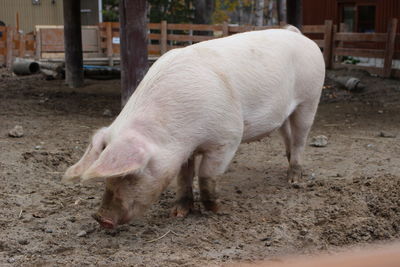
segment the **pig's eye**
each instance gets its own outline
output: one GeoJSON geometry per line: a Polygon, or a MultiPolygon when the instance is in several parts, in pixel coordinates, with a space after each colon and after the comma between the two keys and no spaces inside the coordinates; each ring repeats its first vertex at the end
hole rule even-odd
{"type": "Polygon", "coordinates": [[[106,144],[104,144],[106,143],[102,144],[101,151],[104,151],[105,147],[106,149],[106,144]]]}

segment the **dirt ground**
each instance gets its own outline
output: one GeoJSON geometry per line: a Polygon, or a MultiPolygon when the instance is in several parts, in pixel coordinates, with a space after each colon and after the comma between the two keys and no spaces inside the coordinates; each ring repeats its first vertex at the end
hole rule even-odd
{"type": "Polygon", "coordinates": [[[223,207],[219,215],[202,211],[200,204],[196,202],[197,211],[184,219],[169,218],[169,212],[173,205],[174,191],[172,186],[142,219],[112,231],[100,229],[90,215],[99,205],[103,188],[98,185],[86,186],[61,184],[60,179],[65,169],[79,159],[88,143],[91,133],[99,127],[108,125],[119,112],[119,81],[87,81],[84,89],[72,90],[64,86],[63,81],[45,81],[40,76],[14,77],[2,69],[0,75],[0,265],[31,266],[82,265],[133,266],[207,266],[242,261],[248,262],[266,258],[278,260],[285,254],[309,254],[318,251],[337,251],[374,242],[400,240],[400,81],[377,79],[360,72],[349,73],[362,78],[367,87],[363,92],[351,93],[327,81],[311,136],[326,135],[329,139],[328,146],[320,148],[307,146],[304,158],[305,172],[301,188],[291,188],[285,179],[287,166],[282,140],[277,133],[261,141],[242,145],[229,169],[218,183],[223,207]],[[8,131],[16,125],[23,125],[25,135],[21,138],[8,138],[8,131]],[[398,135],[394,138],[378,137],[381,131],[398,135]],[[110,109],[112,116],[103,115],[104,109],[110,109]]]}

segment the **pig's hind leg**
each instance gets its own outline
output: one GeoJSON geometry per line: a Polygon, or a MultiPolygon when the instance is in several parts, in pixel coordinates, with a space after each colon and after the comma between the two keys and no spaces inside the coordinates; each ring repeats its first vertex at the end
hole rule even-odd
{"type": "Polygon", "coordinates": [[[287,157],[289,164],[290,162],[290,158],[291,140],[292,139],[291,136],[290,119],[288,117],[283,124],[280,129],[279,129],[284,141],[286,153],[286,157],[287,157]]]}
{"type": "Polygon", "coordinates": [[[180,173],[177,179],[177,196],[175,205],[171,211],[171,216],[176,217],[186,217],[190,212],[193,208],[194,199],[193,196],[193,191],[192,187],[195,170],[195,157],[191,156],[187,162],[182,165],[180,173]]]}
{"type": "Polygon", "coordinates": [[[308,134],[312,126],[318,103],[318,102],[314,103],[303,103],[296,108],[294,112],[290,116],[290,128],[291,132],[290,149],[290,156],[288,174],[288,179],[289,183],[296,184],[299,182],[302,176],[302,155],[304,151],[305,146],[308,134]]]}

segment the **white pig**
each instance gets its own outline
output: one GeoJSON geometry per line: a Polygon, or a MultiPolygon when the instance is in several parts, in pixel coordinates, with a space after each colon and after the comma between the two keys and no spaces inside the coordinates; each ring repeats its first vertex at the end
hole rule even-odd
{"type": "Polygon", "coordinates": [[[302,176],[301,159],[307,137],[315,116],[325,76],[325,65],[320,49],[313,41],[304,36],[295,28],[267,30],[242,33],[227,37],[203,42],[179,49],[172,50],[160,57],[150,69],[115,121],[108,127],[101,129],[96,133],[82,158],[65,172],[64,181],[78,181],[85,182],[105,180],[106,187],[101,207],[93,216],[103,227],[111,228],[129,221],[140,214],[155,201],[174,178],[178,176],[177,201],[171,215],[186,216],[193,207],[192,181],[194,174],[194,155],[202,155],[198,173],[201,199],[205,209],[217,212],[218,200],[215,186],[217,177],[224,173],[241,143],[260,139],[278,128],[283,135],[289,164],[288,177],[289,183],[296,183],[302,176]]]}

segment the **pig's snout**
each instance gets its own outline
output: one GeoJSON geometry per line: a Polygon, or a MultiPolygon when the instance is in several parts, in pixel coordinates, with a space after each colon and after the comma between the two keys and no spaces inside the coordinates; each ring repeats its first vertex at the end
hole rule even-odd
{"type": "Polygon", "coordinates": [[[91,216],[101,225],[101,227],[108,229],[112,229],[116,227],[116,223],[111,219],[102,217],[100,214],[96,213],[91,216]]]}

